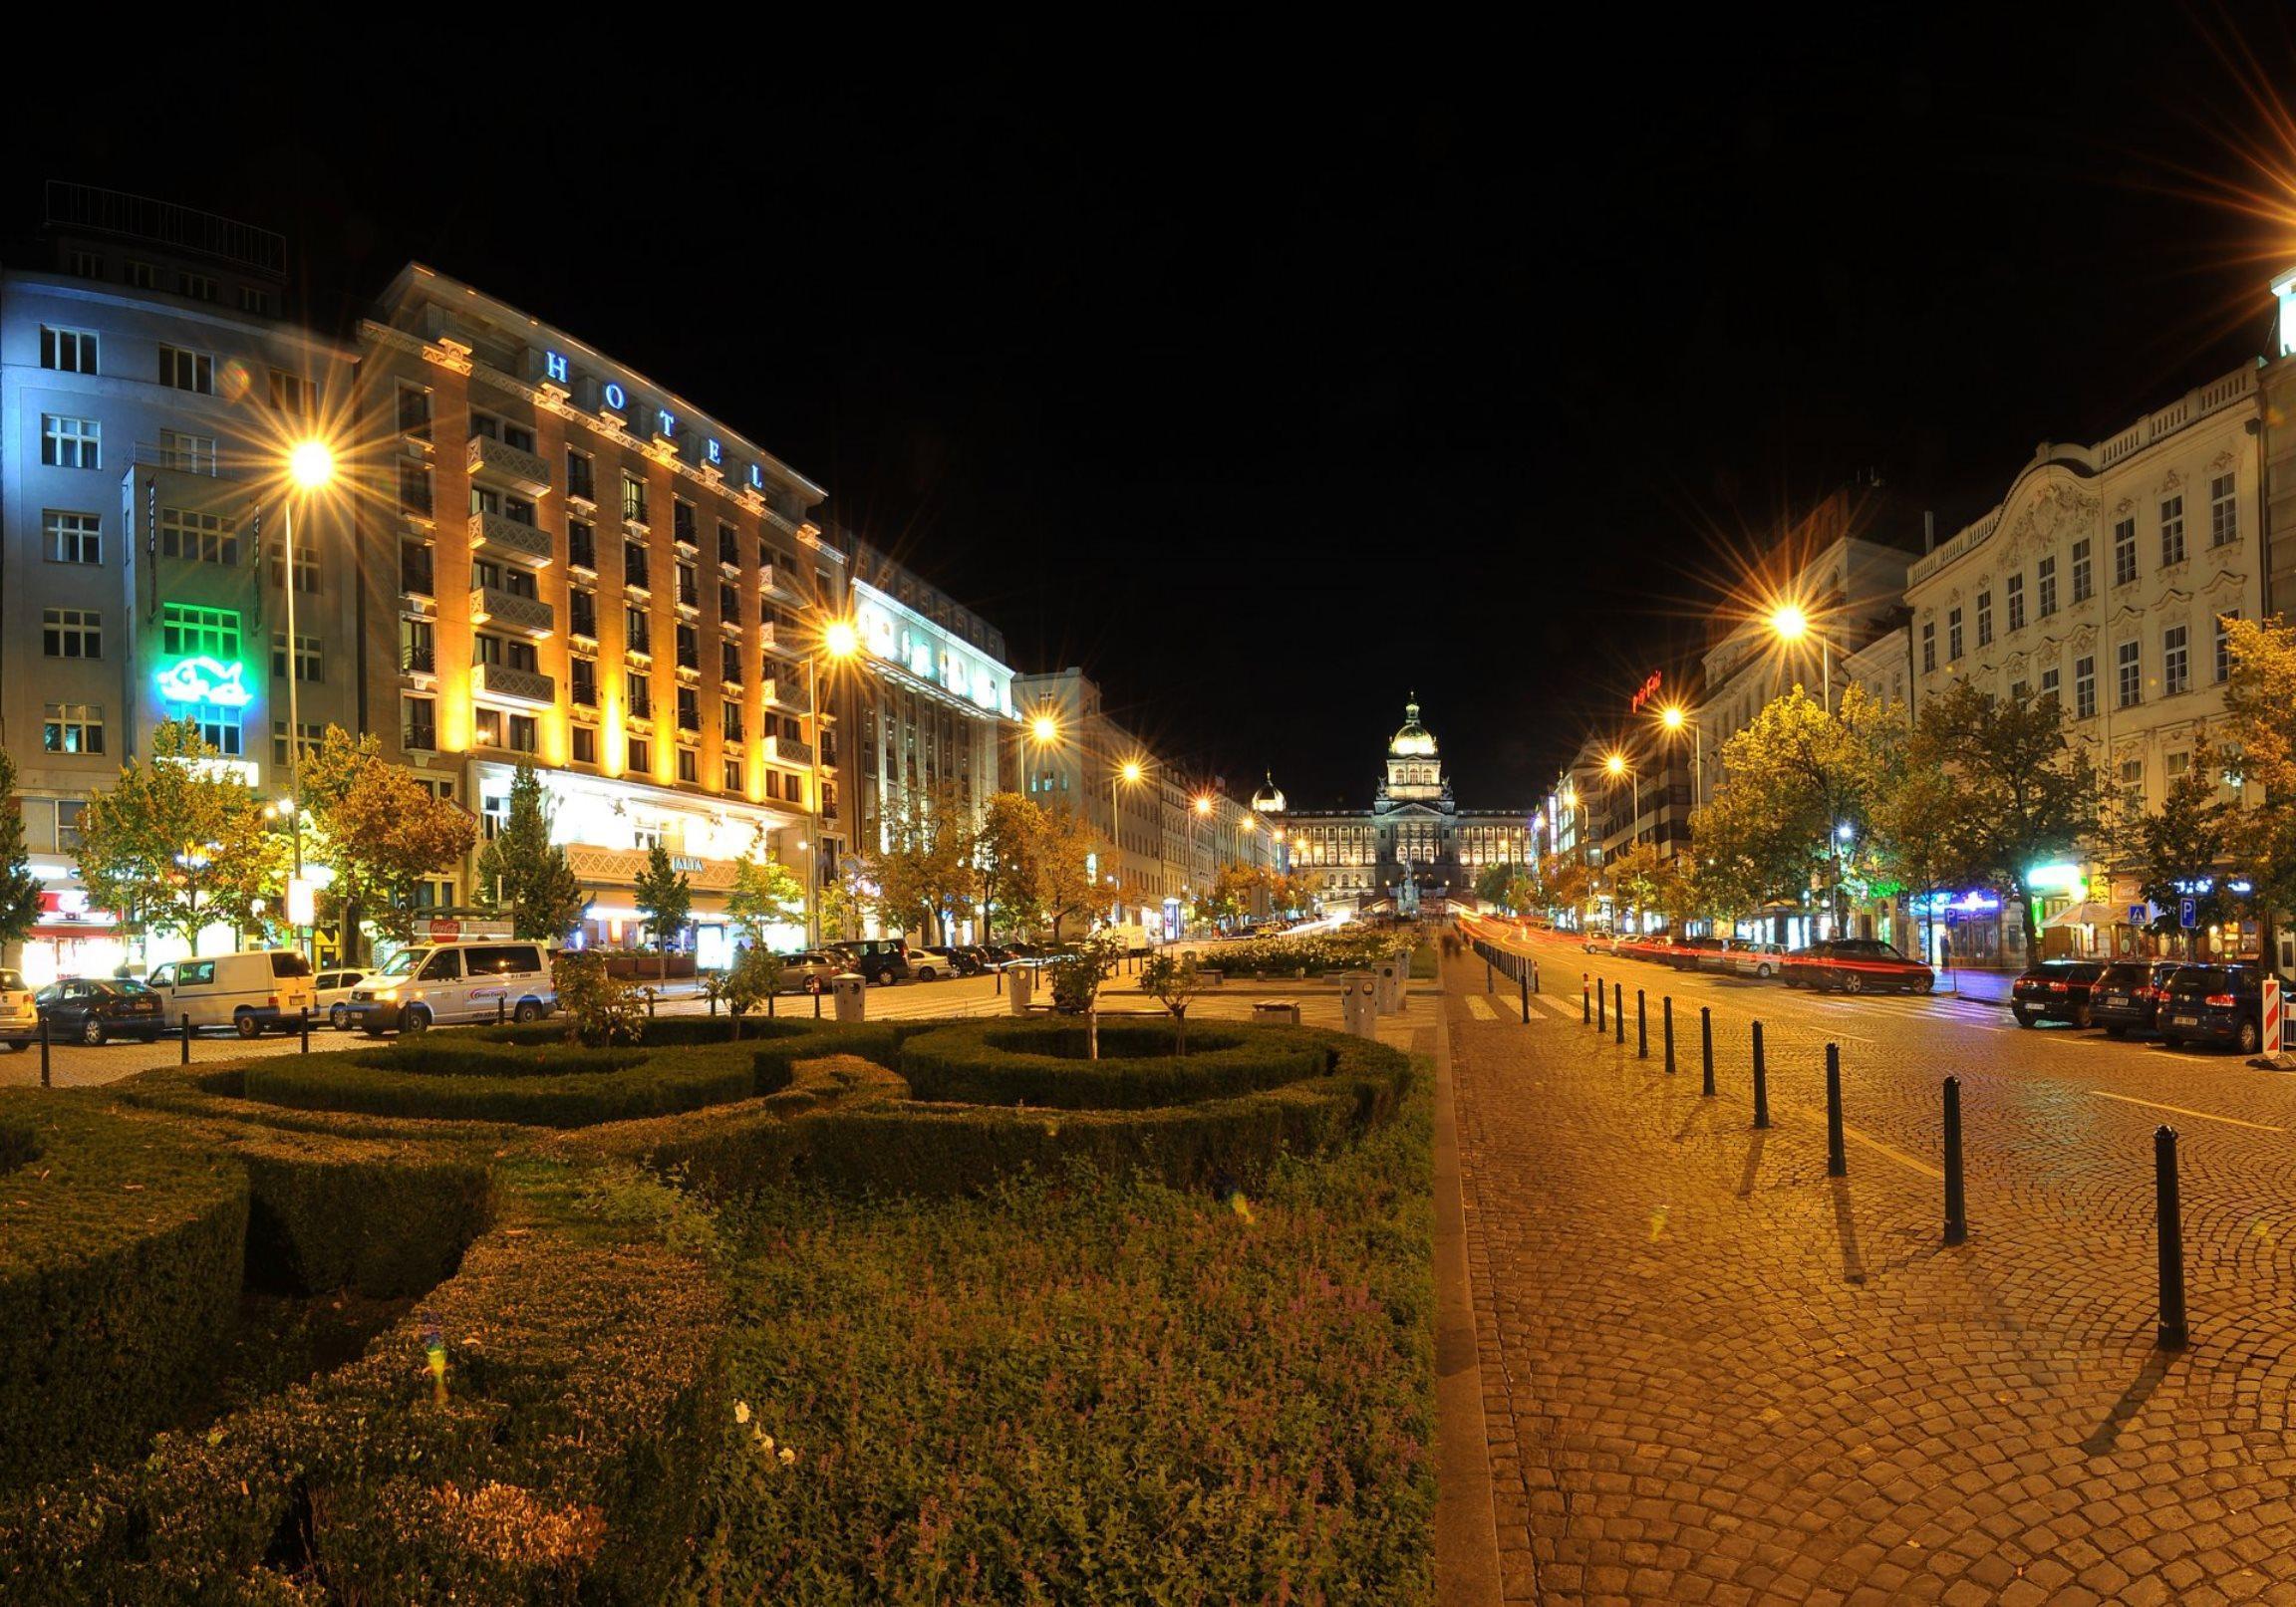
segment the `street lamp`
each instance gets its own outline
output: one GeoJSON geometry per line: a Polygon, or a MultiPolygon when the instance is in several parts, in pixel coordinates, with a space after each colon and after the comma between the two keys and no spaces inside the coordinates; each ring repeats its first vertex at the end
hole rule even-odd
{"type": "Polygon", "coordinates": [[[1831,715],[1830,665],[1830,640],[1815,628],[1806,611],[1799,604],[1789,601],[1774,606],[1768,617],[1769,628],[1781,643],[1791,646],[1799,644],[1809,637],[1816,636],[1822,651],[1822,693],[1827,711],[1831,715]]]}
{"type": "Polygon", "coordinates": [[[826,658],[834,665],[855,659],[861,648],[860,632],[852,621],[837,617],[824,623],[817,648],[805,658],[808,685],[808,713],[813,721],[813,740],[809,747],[812,793],[806,849],[811,856],[812,897],[808,901],[812,914],[812,941],[817,945],[822,939],[820,897],[825,871],[821,833],[823,813],[822,732],[819,685],[821,661],[826,658]]]}
{"type": "MultiPolygon", "coordinates": [[[[285,498],[282,512],[286,603],[288,693],[288,746],[290,769],[290,798],[287,808],[291,826],[292,868],[288,905],[290,917],[301,912],[309,897],[303,888],[304,870],[301,845],[302,815],[300,788],[300,763],[303,744],[299,708],[300,657],[297,644],[296,494],[285,498]]],[[[307,438],[291,446],[287,460],[288,476],[296,492],[304,496],[314,496],[332,484],[335,473],[334,449],[318,438],[307,438]]],[[[309,940],[305,944],[307,957],[313,957],[309,940]]]]}
{"type": "Polygon", "coordinates": [[[1638,773],[1633,770],[1622,753],[1614,751],[1605,758],[1604,765],[1605,771],[1613,778],[1624,776],[1631,780],[1634,811],[1631,830],[1634,843],[1639,843],[1641,813],[1639,803],[1638,773]]]}
{"type": "Polygon", "coordinates": [[[1693,770],[1693,806],[1702,801],[1699,795],[1702,772],[1702,724],[1691,719],[1687,711],[1678,703],[1664,705],[1659,712],[1660,723],[1667,732],[1677,736],[1686,728],[1691,732],[1694,747],[1693,770]]]}

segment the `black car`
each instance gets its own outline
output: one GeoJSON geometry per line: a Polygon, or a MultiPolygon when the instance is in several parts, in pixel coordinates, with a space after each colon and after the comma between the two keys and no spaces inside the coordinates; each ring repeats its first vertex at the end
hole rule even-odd
{"type": "Polygon", "coordinates": [[[912,966],[919,981],[932,980],[942,976],[960,976],[976,974],[980,967],[966,948],[952,945],[929,945],[911,951],[912,966]]]}
{"type": "Polygon", "coordinates": [[[2161,1008],[2159,1029],[2163,1043],[2171,1046],[2189,1042],[2229,1045],[2245,1056],[2257,1053],[2262,1039],[2262,969],[2255,964],[2186,964],[2170,976],[2161,1008]]]}
{"type": "Polygon", "coordinates": [[[905,941],[897,938],[837,941],[826,945],[828,950],[845,958],[853,969],[870,981],[886,985],[908,978],[913,974],[910,951],[905,941]]]}
{"type": "Polygon", "coordinates": [[[1929,966],[1910,959],[1889,943],[1871,939],[1839,939],[1815,943],[1787,954],[1783,977],[1788,985],[1855,993],[1888,990],[1928,993],[1934,987],[1934,974],[1929,966]]]}
{"type": "Polygon", "coordinates": [[[2032,966],[2018,976],[2012,986],[2011,1010],[2019,1026],[2030,1028],[2043,1019],[2063,1021],[2081,1029],[2092,1025],[2092,991],[2107,967],[2102,961],[2046,960],[2032,966]]]}
{"type": "Polygon", "coordinates": [[[150,1044],[165,1029],[160,995],[138,980],[81,978],[58,981],[35,993],[36,1005],[52,1036],[70,1036],[87,1045],[100,1045],[115,1037],[134,1037],[150,1044]]]}
{"type": "Polygon", "coordinates": [[[1726,945],[1722,938],[1714,937],[1694,937],[1676,939],[1670,950],[1661,957],[1678,970],[1695,970],[1705,968],[1715,968],[1716,957],[1724,951],[1726,945]]]}
{"type": "Polygon", "coordinates": [[[2091,1020],[2114,1038],[2133,1032],[2156,1032],[2169,978],[2186,962],[2177,960],[2129,960],[2112,963],[2096,981],[2090,993],[2091,1020]]]}

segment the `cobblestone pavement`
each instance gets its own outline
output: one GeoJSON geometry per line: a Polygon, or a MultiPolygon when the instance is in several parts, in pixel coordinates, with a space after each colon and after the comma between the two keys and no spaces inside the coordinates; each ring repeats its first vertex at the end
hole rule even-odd
{"type": "Polygon", "coordinates": [[[1500,1544],[1509,1599],[1573,1602],[2296,1602],[2296,1452],[2287,1435],[2296,1378],[2296,1081],[2220,1057],[2058,1029],[2021,1030],[1988,1004],[1905,998],[1836,999],[1595,955],[1538,940],[1546,988],[1527,1027],[1505,978],[1487,995],[1481,961],[1453,961],[1446,973],[1468,1232],[1500,1544]],[[2179,1129],[2191,1346],[2172,1355],[2155,1349],[2152,1130],[2162,1122],[2179,1129]],[[1940,1078],[1962,1078],[1970,1239],[1941,1244],[1940,1078]],[[1823,1054],[1829,1040],[1843,1053],[1849,1177],[1826,1176],[1823,1054]],[[1581,969],[1623,986],[1625,1045],[1578,1023],[1581,969]],[[1773,1128],[1751,1129],[1751,1025],[1764,1023],[1773,1128]],[[1700,1097],[1698,1007],[1712,1011],[1719,1094],[1700,1097]],[[1661,998],[1675,999],[1678,1074],[1662,1071],[1661,998]],[[1650,1058],[1635,1058],[1636,989],[1647,993],[1650,1058]]]}

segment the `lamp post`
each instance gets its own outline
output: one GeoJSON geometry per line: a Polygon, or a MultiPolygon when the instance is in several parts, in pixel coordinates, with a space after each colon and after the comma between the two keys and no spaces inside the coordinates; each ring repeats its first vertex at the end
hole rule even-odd
{"type": "Polygon", "coordinates": [[[1604,766],[1606,773],[1614,779],[1621,776],[1627,777],[1632,785],[1633,815],[1630,829],[1633,843],[1639,843],[1641,813],[1639,803],[1638,773],[1629,765],[1622,752],[1614,751],[1605,758],[1604,766]]]}
{"type": "Polygon", "coordinates": [[[822,739],[823,731],[819,689],[819,665],[824,655],[833,663],[842,663],[856,656],[860,645],[859,631],[851,622],[840,618],[829,621],[823,628],[820,643],[806,658],[808,689],[808,714],[813,722],[813,741],[809,744],[812,808],[808,818],[807,848],[811,858],[812,896],[808,902],[812,913],[812,942],[817,947],[823,938],[820,905],[825,872],[822,847],[823,793],[822,739]]]}
{"type": "Polygon", "coordinates": [[[1830,640],[1821,632],[1816,631],[1807,613],[1799,604],[1788,602],[1777,605],[1771,612],[1767,623],[1774,634],[1782,643],[1795,646],[1814,634],[1818,638],[1822,654],[1822,695],[1828,715],[1832,714],[1830,682],[1830,640]]]}
{"type": "Polygon", "coordinates": [[[1679,703],[1664,705],[1659,714],[1660,723],[1665,730],[1678,736],[1687,727],[1693,737],[1693,806],[1701,804],[1700,785],[1702,774],[1702,723],[1693,720],[1679,703]]]}
{"type": "MultiPolygon", "coordinates": [[[[288,808],[292,849],[292,867],[288,913],[292,921],[300,912],[296,905],[309,897],[303,889],[304,871],[301,843],[300,767],[302,743],[299,704],[300,663],[297,634],[296,493],[285,497],[282,510],[288,676],[288,747],[290,770],[290,797],[288,808]]],[[[325,442],[310,437],[292,446],[288,456],[288,473],[297,494],[315,495],[332,482],[335,470],[334,452],[325,442]]],[[[300,928],[306,959],[314,959],[315,934],[307,924],[300,928]]]]}

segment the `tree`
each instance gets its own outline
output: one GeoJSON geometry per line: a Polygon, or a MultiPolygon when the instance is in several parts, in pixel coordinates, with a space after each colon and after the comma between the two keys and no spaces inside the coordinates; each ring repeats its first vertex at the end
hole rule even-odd
{"type": "Polygon", "coordinates": [[[829,942],[862,937],[868,918],[875,906],[875,886],[869,879],[867,862],[858,855],[846,855],[836,867],[834,878],[820,889],[818,903],[821,941],[829,942]]]}
{"type": "Polygon", "coordinates": [[[2264,622],[2231,619],[2225,622],[2231,665],[2225,692],[2226,730],[2236,772],[2264,790],[2262,805],[2242,815],[2234,830],[2235,846],[2246,864],[2267,924],[2278,914],[2296,910],[2296,629],[2277,618],[2264,622]]]}
{"type": "Polygon", "coordinates": [[[496,889],[496,898],[510,907],[515,937],[561,942],[580,921],[586,901],[564,848],[551,840],[551,815],[545,802],[542,785],[530,762],[519,762],[509,793],[507,818],[494,839],[479,853],[479,877],[496,889]]]}
{"type": "Polygon", "coordinates": [[[1525,867],[1509,862],[1494,862],[1484,866],[1477,874],[1473,890],[1477,899],[1485,905],[1521,910],[1513,899],[1518,883],[1525,880],[1525,867]]]}
{"type": "Polygon", "coordinates": [[[1197,921],[1223,928],[1249,917],[1255,898],[1264,883],[1258,868],[1237,864],[1230,864],[1219,868],[1209,886],[1193,901],[1192,916],[1197,921]]]}
{"type": "Polygon", "coordinates": [[[609,974],[604,955],[592,950],[563,950],[556,956],[553,966],[553,988],[566,1022],[567,1041],[598,1047],[620,1042],[636,1043],[643,1039],[646,1019],[644,1006],[634,986],[609,974]]]}
{"type": "MultiPolygon", "coordinates": [[[[1656,904],[1660,886],[1660,861],[1654,844],[1637,841],[1604,867],[1612,888],[1615,909],[1639,915],[1656,904]]],[[[1622,928],[1640,923],[1620,922],[1622,928]]]]}
{"type": "Polygon", "coordinates": [[[1169,948],[1153,954],[1140,969],[1140,987],[1158,999],[1176,1022],[1176,1054],[1186,1053],[1186,1012],[1194,996],[1205,984],[1194,953],[1176,957],[1169,948]]]}
{"type": "Polygon", "coordinates": [[[1267,891],[1271,910],[1276,914],[1295,918],[1313,914],[1315,900],[1322,888],[1322,878],[1312,870],[1302,868],[1289,873],[1266,873],[1263,878],[1263,884],[1267,891]]]}
{"type": "Polygon", "coordinates": [[[756,942],[739,950],[730,970],[723,979],[722,992],[735,1019],[737,1037],[739,1017],[766,1004],[778,989],[783,967],[783,960],[756,942]]]}
{"type": "Polygon", "coordinates": [[[307,856],[332,868],[333,879],[323,892],[322,915],[338,923],[343,961],[357,964],[364,948],[363,927],[370,924],[398,942],[411,941],[423,884],[463,861],[477,839],[477,821],[467,810],[435,794],[409,771],[386,760],[373,733],[354,738],[331,724],[302,766],[307,856]]]}
{"type": "Polygon", "coordinates": [[[16,791],[17,772],[14,760],[0,748],[0,954],[27,938],[39,916],[39,882],[30,872],[21,798],[16,791]]]}
{"type": "Polygon", "coordinates": [[[983,935],[1014,936],[1035,928],[1041,905],[1037,890],[1037,853],[1042,834],[1042,810],[1026,796],[1004,790],[989,796],[974,835],[975,889],[983,907],[983,935]]]}
{"type": "MultiPolygon", "coordinates": [[[[1933,909],[1932,900],[1941,892],[1978,886],[1986,879],[1968,857],[1961,836],[1939,830],[1955,809],[1955,780],[1941,769],[1902,763],[1894,767],[1871,816],[1872,852],[1881,876],[1893,881],[1925,912],[1933,909]]],[[[1934,953],[1934,938],[1926,936],[1921,946],[1924,959],[1934,953]]],[[[1934,918],[1924,914],[1925,929],[1934,918]]]]}
{"type": "Polygon", "coordinates": [[[1107,903],[1108,897],[1101,867],[1109,857],[1107,845],[1091,825],[1070,809],[1059,807],[1040,812],[1041,822],[1034,851],[1036,892],[1041,918],[1049,922],[1052,940],[1058,941],[1063,923],[1087,920],[1107,903]]]}
{"type": "Polygon", "coordinates": [[[946,928],[956,910],[973,902],[980,879],[975,834],[963,799],[955,787],[943,782],[924,796],[908,795],[897,818],[887,824],[883,848],[869,858],[870,875],[877,886],[879,912],[906,931],[920,931],[928,941],[946,938],[946,928]]]}
{"type": "Polygon", "coordinates": [[[761,828],[748,854],[736,861],[733,882],[724,902],[727,920],[751,950],[764,950],[766,928],[798,924],[803,919],[804,887],[800,877],[768,853],[761,828]]]}
{"type": "Polygon", "coordinates": [[[674,937],[688,924],[693,904],[690,878],[674,869],[665,845],[658,840],[651,846],[646,867],[636,879],[634,903],[644,916],[660,957],[659,977],[666,979],[669,947],[674,937]]]}
{"type": "Polygon", "coordinates": [[[286,845],[267,825],[264,809],[240,779],[205,763],[220,756],[191,726],[168,720],[153,727],[150,759],[124,765],[116,786],[89,799],[80,818],[79,874],[96,905],[115,910],[144,932],[180,937],[195,952],[199,932],[212,923],[243,929],[254,922],[258,905],[280,901],[290,863],[286,845]]]}
{"type": "Polygon", "coordinates": [[[2191,957],[2191,934],[2181,930],[2180,899],[2194,897],[2198,924],[2202,928],[2237,920],[2244,902],[2229,892],[2227,871],[2233,839],[2234,811],[2221,799],[2212,765],[2202,751],[2188,770],[2168,784],[2159,811],[2146,814],[2135,825],[2136,855],[2134,865],[2142,894],[2158,912],[2149,930],[2157,935],[2183,935],[2186,957],[2191,957]]]}

